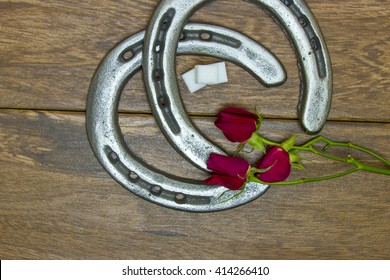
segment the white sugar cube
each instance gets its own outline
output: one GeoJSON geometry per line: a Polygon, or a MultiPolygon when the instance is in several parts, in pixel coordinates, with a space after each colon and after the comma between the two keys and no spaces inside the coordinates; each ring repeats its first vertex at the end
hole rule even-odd
{"type": "Polygon", "coordinates": [[[218,68],[218,84],[229,82],[228,81],[226,66],[225,62],[214,63],[218,68]]]}
{"type": "Polygon", "coordinates": [[[216,63],[207,65],[199,65],[195,67],[196,73],[196,81],[199,83],[203,83],[211,85],[215,84],[219,84],[228,82],[228,80],[226,66],[225,62],[218,62],[220,63],[216,63]]]}
{"type": "Polygon", "coordinates": [[[196,65],[195,68],[189,71],[182,75],[182,77],[189,91],[192,93],[208,85],[219,84],[228,82],[226,66],[225,62],[216,63],[207,65],[196,65]]]}
{"type": "Polygon", "coordinates": [[[202,88],[206,86],[206,84],[204,83],[197,83],[196,80],[196,70],[194,69],[191,70],[183,74],[182,77],[188,89],[191,93],[193,93],[202,88]]]}
{"type": "Polygon", "coordinates": [[[195,66],[196,74],[196,81],[197,83],[206,84],[214,84],[218,83],[218,67],[219,66],[210,64],[211,65],[197,65],[195,66]]]}

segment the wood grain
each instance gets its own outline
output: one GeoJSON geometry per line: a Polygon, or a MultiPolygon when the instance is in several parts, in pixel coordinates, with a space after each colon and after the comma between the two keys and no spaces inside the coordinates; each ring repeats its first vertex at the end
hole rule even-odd
{"type": "MultiPolygon", "coordinates": [[[[96,67],[107,52],[123,38],[145,28],[158,0],[128,1],[52,1],[0,1],[0,22],[2,38],[0,45],[0,107],[7,108],[72,110],[83,111],[90,81],[96,67]]],[[[365,120],[385,122],[390,120],[390,103],[387,90],[390,86],[390,19],[390,2],[374,0],[364,1],[331,1],[307,0],[321,27],[329,48],[334,68],[334,96],[330,120],[365,120]]],[[[289,78],[283,86],[275,88],[265,88],[247,73],[234,65],[228,64],[230,84],[205,88],[197,94],[191,96],[180,79],[180,85],[186,108],[193,115],[215,115],[219,109],[233,103],[250,108],[256,107],[267,117],[297,118],[297,109],[300,82],[294,53],[283,32],[265,12],[241,1],[220,0],[212,2],[194,15],[191,21],[206,22],[222,25],[239,31],[262,43],[276,54],[285,66],[289,78]]],[[[150,112],[145,95],[141,74],[135,76],[126,89],[120,108],[121,112],[150,112]]],[[[181,74],[197,64],[214,62],[213,59],[189,56],[177,58],[177,73],[181,74]]]]}
{"type": "MultiPolygon", "coordinates": [[[[83,114],[36,111],[4,110],[0,116],[0,258],[5,259],[85,259],[280,259],[385,259],[390,257],[390,228],[389,224],[390,206],[389,177],[366,173],[355,174],[342,179],[307,185],[272,188],[258,200],[235,209],[216,213],[196,214],[175,211],[151,204],[123,189],[101,168],[90,149],[85,133],[83,114]]],[[[207,175],[199,171],[177,156],[158,130],[153,118],[146,115],[123,115],[120,120],[121,128],[133,150],[143,156],[146,162],[158,168],[185,177],[204,179],[207,175]]],[[[384,156],[390,157],[388,145],[390,124],[357,124],[329,122],[323,135],[336,139],[353,141],[358,144],[368,146],[375,142],[374,148],[384,156]]],[[[267,120],[264,124],[264,131],[268,137],[279,140],[293,133],[299,133],[300,129],[294,121],[267,120]]],[[[195,124],[214,140],[229,150],[233,148],[212,125],[212,118],[195,118],[195,124]]],[[[340,168],[320,159],[310,158],[312,172],[333,172],[340,168]]]]}

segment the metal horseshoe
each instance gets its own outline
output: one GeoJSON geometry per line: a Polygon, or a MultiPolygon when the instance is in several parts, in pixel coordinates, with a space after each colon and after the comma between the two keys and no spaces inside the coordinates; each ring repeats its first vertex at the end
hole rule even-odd
{"type": "MultiPolygon", "coordinates": [[[[86,122],[88,139],[97,158],[110,175],[128,190],[149,201],[171,208],[189,211],[200,212],[216,211],[235,207],[251,201],[260,196],[267,190],[268,186],[255,183],[249,183],[244,191],[239,197],[225,202],[226,195],[220,196],[227,190],[220,186],[206,186],[200,182],[183,179],[162,172],[148,165],[137,157],[129,148],[125,142],[118,123],[118,106],[122,90],[128,81],[141,67],[144,32],[140,32],[123,41],[108,54],[97,69],[90,86],[87,103],[86,122]]],[[[267,84],[284,82],[285,76],[284,70],[279,61],[262,46],[236,32],[224,28],[201,24],[190,24],[185,27],[184,32],[188,37],[178,44],[178,54],[202,54],[220,57],[244,67],[260,80],[267,84]],[[259,62],[254,61],[247,63],[248,55],[237,56],[233,43],[237,42],[237,38],[240,38],[242,44],[248,50],[248,54],[255,53],[263,53],[262,63],[268,64],[268,70],[264,71],[257,67],[259,62]],[[205,31],[223,35],[220,40],[205,45],[200,35],[205,31]]]]}
{"type": "MultiPolygon", "coordinates": [[[[157,121],[168,140],[175,149],[196,166],[207,171],[206,162],[212,152],[221,154],[221,149],[207,140],[197,129],[188,117],[181,99],[176,77],[175,63],[176,47],[182,35],[183,27],[192,14],[202,6],[214,0],[162,0],[155,12],[150,23],[145,36],[144,56],[143,63],[145,85],[151,107],[157,121]]],[[[265,9],[285,30],[293,44],[299,60],[301,76],[301,94],[298,108],[301,115],[300,120],[307,133],[314,134],[320,131],[325,124],[330,108],[332,92],[332,72],[330,60],[326,46],[319,27],[312,13],[303,0],[245,0],[254,3],[265,9]]],[[[219,41],[221,37],[213,32],[208,32],[205,41],[212,40],[219,41]]]]}

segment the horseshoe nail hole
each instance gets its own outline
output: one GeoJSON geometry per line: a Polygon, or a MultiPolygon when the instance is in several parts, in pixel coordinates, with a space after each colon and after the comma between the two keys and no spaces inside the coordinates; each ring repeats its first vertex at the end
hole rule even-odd
{"type": "Polygon", "coordinates": [[[299,22],[302,27],[306,27],[308,24],[308,20],[303,16],[301,16],[301,18],[300,16],[298,20],[299,22]]]}
{"type": "Polygon", "coordinates": [[[171,18],[174,16],[175,12],[175,10],[174,9],[170,9],[168,13],[168,17],[171,18]]]}
{"type": "Polygon", "coordinates": [[[177,193],[176,195],[175,193],[175,202],[179,204],[183,204],[186,203],[187,196],[185,194],[181,193],[177,193]]]}
{"type": "Polygon", "coordinates": [[[211,40],[212,36],[211,33],[207,32],[203,32],[200,34],[200,38],[205,41],[211,40]]]}
{"type": "Polygon", "coordinates": [[[161,27],[163,27],[160,29],[164,30],[167,29],[170,19],[171,18],[167,17],[163,19],[161,27]]]}
{"type": "Polygon", "coordinates": [[[311,47],[315,50],[317,47],[316,43],[314,39],[311,39],[311,43],[310,41],[311,45],[311,47]]]}
{"type": "Polygon", "coordinates": [[[167,29],[171,21],[173,16],[174,16],[174,11],[172,10],[173,11],[169,11],[167,15],[166,13],[166,16],[162,19],[161,24],[161,29],[163,30],[167,29]]]}
{"type": "Polygon", "coordinates": [[[129,174],[129,178],[133,181],[137,181],[139,178],[138,174],[136,172],[132,171],[130,171],[129,174]]]}
{"type": "Polygon", "coordinates": [[[311,46],[313,50],[318,50],[320,45],[319,40],[317,37],[313,37],[315,38],[311,38],[310,41],[311,46]]]}
{"type": "Polygon", "coordinates": [[[155,51],[156,53],[160,53],[162,49],[162,45],[159,41],[158,43],[156,43],[155,47],[155,51]]]}
{"type": "Polygon", "coordinates": [[[119,161],[119,157],[118,157],[117,153],[116,153],[112,151],[109,153],[109,158],[111,162],[115,164],[116,163],[119,161]]]}
{"type": "Polygon", "coordinates": [[[165,97],[164,96],[160,96],[158,101],[161,108],[166,108],[167,106],[167,101],[165,97]]]}
{"type": "Polygon", "coordinates": [[[152,187],[151,185],[150,191],[153,195],[157,195],[155,196],[161,195],[162,191],[163,193],[163,189],[162,187],[157,185],[153,185],[152,187]]]}
{"type": "Polygon", "coordinates": [[[133,58],[134,54],[131,50],[129,51],[127,51],[123,53],[122,58],[126,61],[131,60],[129,59],[133,58]]]}
{"type": "Polygon", "coordinates": [[[169,23],[174,15],[174,11],[171,9],[165,16],[162,21],[163,24],[165,24],[169,23]]]}
{"type": "Polygon", "coordinates": [[[154,77],[155,81],[160,81],[162,78],[162,74],[160,70],[155,70],[154,73],[154,77]]]}
{"type": "Polygon", "coordinates": [[[287,6],[288,7],[292,5],[292,0],[281,0],[283,4],[287,6]]]}

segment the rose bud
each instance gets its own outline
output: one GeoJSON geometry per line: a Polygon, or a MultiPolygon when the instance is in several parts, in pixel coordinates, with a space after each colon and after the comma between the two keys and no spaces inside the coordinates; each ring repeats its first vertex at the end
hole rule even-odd
{"type": "Polygon", "coordinates": [[[289,153],[280,147],[274,146],[267,150],[267,152],[264,157],[256,166],[256,168],[261,169],[266,171],[262,173],[258,173],[257,176],[261,181],[270,183],[279,182],[286,180],[290,174],[291,170],[291,166],[289,153]]]}
{"type": "Polygon", "coordinates": [[[240,189],[245,183],[247,174],[250,168],[250,164],[246,160],[239,158],[226,156],[212,153],[209,158],[207,162],[207,168],[214,172],[211,177],[205,180],[205,183],[209,185],[218,184],[230,189],[235,190],[240,189]]]}
{"type": "Polygon", "coordinates": [[[255,114],[239,108],[226,108],[220,112],[216,121],[214,122],[216,127],[220,129],[228,140],[232,142],[238,142],[242,143],[247,141],[257,129],[257,123],[259,119],[259,116],[255,114]]]}

